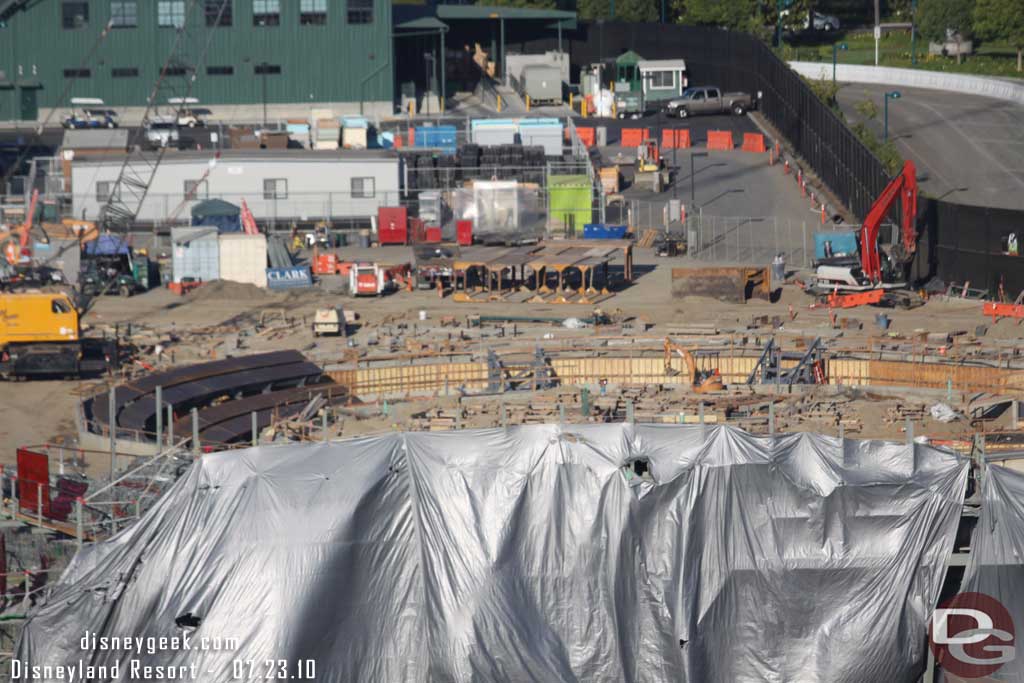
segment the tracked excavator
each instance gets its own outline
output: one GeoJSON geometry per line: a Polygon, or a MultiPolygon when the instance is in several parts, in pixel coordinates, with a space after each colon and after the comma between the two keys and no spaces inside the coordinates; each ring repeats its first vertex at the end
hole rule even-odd
{"type": "Polygon", "coordinates": [[[692,383],[692,388],[695,393],[705,393],[723,391],[725,387],[720,373],[717,368],[709,371],[700,371],[690,350],[666,338],[664,343],[665,357],[665,375],[674,375],[680,373],[672,366],[672,359],[676,355],[683,359],[684,371],[692,383]]]}
{"type": "Polygon", "coordinates": [[[835,307],[848,307],[865,304],[908,308],[921,303],[920,297],[908,290],[907,269],[917,250],[917,236],[916,225],[918,190],[915,165],[907,159],[901,173],[891,181],[872,205],[859,231],[858,256],[854,259],[843,259],[819,264],[813,278],[804,286],[807,293],[823,298],[823,302],[835,307]],[[883,221],[898,200],[901,207],[899,239],[884,253],[878,242],[883,221]]]}

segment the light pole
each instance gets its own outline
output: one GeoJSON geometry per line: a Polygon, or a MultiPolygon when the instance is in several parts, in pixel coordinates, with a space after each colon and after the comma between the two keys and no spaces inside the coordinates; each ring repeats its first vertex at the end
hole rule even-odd
{"type": "Polygon", "coordinates": [[[423,54],[425,67],[425,80],[426,84],[425,89],[425,96],[424,98],[428,115],[430,114],[429,107],[429,96],[433,91],[432,75],[434,71],[433,65],[435,60],[433,54],[429,52],[424,52],[423,54]]]}
{"type": "Polygon", "coordinates": [[[836,82],[836,72],[838,52],[840,50],[847,51],[848,47],[846,43],[834,43],[832,47],[833,57],[832,63],[833,69],[833,84],[837,83],[836,82]]]}
{"type": "Polygon", "coordinates": [[[911,0],[911,10],[912,14],[911,21],[911,57],[912,65],[916,65],[916,18],[917,0],[911,0]]]}
{"type": "Polygon", "coordinates": [[[888,121],[889,99],[900,99],[901,93],[895,90],[884,93],[884,131],[883,140],[888,141],[888,121]]]}
{"type": "Polygon", "coordinates": [[[693,207],[695,204],[695,167],[694,160],[699,157],[702,158],[708,157],[708,153],[704,152],[694,152],[690,154],[691,164],[691,212],[693,207]]]}
{"type": "Polygon", "coordinates": [[[775,33],[775,46],[781,48],[782,44],[783,2],[784,0],[777,0],[776,6],[777,12],[777,21],[775,33]]]}

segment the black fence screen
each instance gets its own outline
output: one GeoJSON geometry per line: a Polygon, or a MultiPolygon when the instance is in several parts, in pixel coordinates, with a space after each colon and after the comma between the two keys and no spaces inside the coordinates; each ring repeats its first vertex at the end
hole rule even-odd
{"type": "MultiPolygon", "coordinates": [[[[844,204],[861,219],[890,180],[882,164],[830,107],[821,101],[808,85],[761,41],[750,35],[715,28],[659,24],[595,22],[579,24],[577,30],[564,32],[562,46],[570,55],[574,80],[583,66],[612,59],[630,49],[647,59],[685,59],[691,84],[715,84],[725,89],[761,94],[760,111],[844,204]]],[[[912,275],[923,281],[936,275],[949,283],[971,281],[973,287],[989,288],[994,294],[1000,282],[1013,297],[1024,288],[1024,258],[1004,254],[1006,238],[1013,231],[1024,244],[1024,212],[952,204],[944,201],[922,200],[919,209],[921,240],[912,275]]],[[[553,33],[550,37],[510,42],[508,49],[531,53],[557,49],[557,39],[553,33]]]]}

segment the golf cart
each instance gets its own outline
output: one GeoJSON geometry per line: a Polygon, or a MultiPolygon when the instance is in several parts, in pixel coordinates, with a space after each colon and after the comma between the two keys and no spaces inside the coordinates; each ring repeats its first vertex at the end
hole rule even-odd
{"type": "Polygon", "coordinates": [[[193,128],[205,125],[205,121],[200,117],[208,114],[209,110],[197,108],[199,100],[193,97],[174,97],[167,100],[168,104],[173,110],[177,112],[176,122],[179,127],[184,127],[193,128]]]}
{"type": "Polygon", "coordinates": [[[118,127],[117,115],[115,111],[104,108],[104,100],[97,98],[71,98],[72,111],[63,121],[63,127],[71,129],[112,128],[118,127]]]}

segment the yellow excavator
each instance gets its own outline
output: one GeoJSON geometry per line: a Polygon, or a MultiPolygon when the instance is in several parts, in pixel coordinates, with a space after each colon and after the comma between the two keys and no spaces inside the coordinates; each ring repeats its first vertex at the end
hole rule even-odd
{"type": "Polygon", "coordinates": [[[717,368],[707,371],[700,371],[691,352],[683,346],[677,344],[666,338],[664,343],[665,357],[665,375],[674,375],[680,373],[672,365],[673,355],[678,354],[683,360],[684,370],[691,379],[693,391],[697,393],[707,393],[726,390],[720,373],[717,368]]]}

